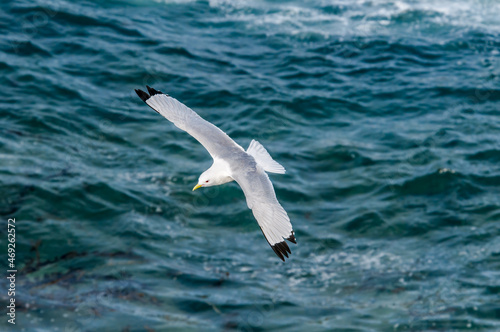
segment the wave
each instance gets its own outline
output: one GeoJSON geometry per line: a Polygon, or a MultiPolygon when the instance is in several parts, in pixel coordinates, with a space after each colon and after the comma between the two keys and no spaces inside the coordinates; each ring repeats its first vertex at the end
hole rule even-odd
{"type": "Polygon", "coordinates": [[[429,0],[416,2],[410,1],[370,1],[366,0],[350,1],[341,1],[333,5],[326,5],[320,1],[310,2],[306,5],[291,4],[284,2],[257,2],[245,0],[236,1],[216,0],[210,0],[210,7],[221,11],[224,16],[214,20],[221,21],[246,24],[249,29],[266,29],[266,34],[284,34],[299,36],[309,33],[325,37],[342,36],[350,37],[357,36],[369,37],[382,34],[386,35],[402,28],[408,32],[418,29],[431,32],[447,29],[460,29],[496,32],[500,31],[500,24],[496,18],[500,15],[500,5],[485,1],[445,1],[438,4],[429,0]]]}

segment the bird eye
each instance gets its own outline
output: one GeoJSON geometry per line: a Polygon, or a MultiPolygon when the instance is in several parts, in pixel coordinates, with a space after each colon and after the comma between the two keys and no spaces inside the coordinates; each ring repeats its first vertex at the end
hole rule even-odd
{"type": "Polygon", "coordinates": [[[208,181],[208,180],[204,182],[206,183],[210,182],[208,181]]]}

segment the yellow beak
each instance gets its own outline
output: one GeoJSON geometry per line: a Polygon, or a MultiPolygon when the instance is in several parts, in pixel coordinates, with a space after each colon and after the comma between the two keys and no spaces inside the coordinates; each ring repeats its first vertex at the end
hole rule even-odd
{"type": "Polygon", "coordinates": [[[198,184],[191,190],[193,191],[203,186],[199,184],[198,184]]]}

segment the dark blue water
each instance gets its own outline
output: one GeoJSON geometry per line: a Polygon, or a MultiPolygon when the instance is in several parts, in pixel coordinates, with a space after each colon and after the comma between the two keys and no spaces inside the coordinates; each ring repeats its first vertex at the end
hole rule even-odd
{"type": "MultiPolygon", "coordinates": [[[[203,331],[207,330],[353,331],[498,331],[500,326],[500,7],[497,1],[323,1],[295,2],[265,1],[16,1],[0,4],[0,161],[2,270],[7,266],[7,218],[16,218],[17,326],[9,325],[4,311],[1,330],[36,331],[203,331]],[[286,263],[281,262],[267,245],[237,183],[191,192],[200,174],[211,165],[211,158],[200,144],[143,104],[133,91],[147,84],[172,95],[218,126],[245,148],[255,138],[287,169],[287,175],[271,175],[278,198],[292,219],[298,243],[286,263]]],[[[7,280],[2,277],[1,305],[7,305],[7,280]]]]}

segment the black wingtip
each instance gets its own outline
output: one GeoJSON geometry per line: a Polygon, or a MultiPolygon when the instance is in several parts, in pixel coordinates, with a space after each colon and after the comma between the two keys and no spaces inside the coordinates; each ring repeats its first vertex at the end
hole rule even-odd
{"type": "Polygon", "coordinates": [[[151,97],[152,96],[159,94],[164,94],[160,91],[156,90],[155,89],[148,86],[146,86],[148,91],[151,97]]]}
{"type": "Polygon", "coordinates": [[[285,260],[282,254],[275,245],[272,245],[271,247],[278,257],[284,262],[285,262],[285,260]]]}
{"type": "Polygon", "coordinates": [[[281,260],[285,261],[284,257],[288,258],[289,257],[288,254],[291,254],[291,250],[290,249],[285,241],[274,244],[274,245],[271,246],[273,250],[281,260]]]}
{"type": "Polygon", "coordinates": [[[288,245],[285,241],[284,241],[280,243],[285,251],[285,254],[288,258],[288,255],[286,253],[287,251],[290,255],[291,253],[291,251],[288,245]]]}
{"type": "Polygon", "coordinates": [[[289,241],[295,244],[296,244],[296,239],[294,235],[294,231],[292,231],[291,234],[287,239],[289,241]]]}
{"type": "Polygon", "coordinates": [[[149,95],[145,92],[139,89],[135,89],[135,91],[140,98],[145,102],[150,98],[150,95],[149,95]]]}
{"type": "Polygon", "coordinates": [[[139,89],[135,89],[135,91],[140,98],[145,102],[151,97],[155,95],[162,94],[163,94],[162,92],[148,86],[146,86],[148,93],[139,89]]]}

